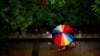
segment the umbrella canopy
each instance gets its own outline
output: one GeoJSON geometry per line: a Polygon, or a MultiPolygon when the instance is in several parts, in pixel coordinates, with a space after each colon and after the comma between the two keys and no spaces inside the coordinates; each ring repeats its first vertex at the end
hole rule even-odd
{"type": "Polygon", "coordinates": [[[73,29],[68,25],[67,25],[63,24],[65,25],[60,25],[54,28],[54,31],[53,29],[52,34],[53,38],[52,38],[55,44],[59,46],[65,46],[70,44],[73,40],[74,36],[71,34],[69,33],[73,33],[73,29]]]}
{"type": "Polygon", "coordinates": [[[70,44],[73,40],[74,36],[68,33],[57,33],[59,34],[55,34],[53,37],[53,40],[56,45],[61,46],[66,46],[70,44]]]}
{"type": "Polygon", "coordinates": [[[57,33],[66,32],[64,33],[68,32],[66,33],[72,33],[73,31],[72,27],[71,27],[68,25],[62,24],[64,25],[59,25],[55,28],[54,29],[52,33],[57,33]]]}

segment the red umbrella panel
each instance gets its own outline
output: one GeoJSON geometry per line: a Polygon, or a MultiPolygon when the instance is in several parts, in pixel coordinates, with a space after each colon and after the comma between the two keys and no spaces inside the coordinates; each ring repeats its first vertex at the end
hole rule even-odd
{"type": "Polygon", "coordinates": [[[73,33],[73,30],[71,26],[64,24],[60,25],[57,25],[59,26],[55,27],[52,33],[63,33],[61,32],[67,33],[65,32],[69,33],[73,33]]]}
{"type": "Polygon", "coordinates": [[[53,36],[53,40],[56,45],[61,46],[66,46],[70,44],[73,40],[73,38],[74,36],[68,33],[59,33],[54,35],[53,36]]]}

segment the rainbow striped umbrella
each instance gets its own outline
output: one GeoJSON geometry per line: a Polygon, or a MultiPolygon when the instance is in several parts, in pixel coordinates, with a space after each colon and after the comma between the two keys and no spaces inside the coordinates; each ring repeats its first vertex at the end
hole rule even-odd
{"type": "Polygon", "coordinates": [[[60,25],[55,28],[54,29],[52,33],[54,43],[59,46],[66,46],[70,44],[73,40],[74,36],[71,34],[69,34],[73,32],[73,29],[68,25],[63,24],[65,25],[60,25]]]}

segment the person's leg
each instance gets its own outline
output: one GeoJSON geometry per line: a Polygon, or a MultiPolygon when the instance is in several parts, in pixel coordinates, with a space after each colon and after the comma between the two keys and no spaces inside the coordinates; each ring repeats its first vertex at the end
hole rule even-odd
{"type": "Polygon", "coordinates": [[[66,46],[62,46],[58,48],[58,51],[62,51],[66,49],[66,46]]]}

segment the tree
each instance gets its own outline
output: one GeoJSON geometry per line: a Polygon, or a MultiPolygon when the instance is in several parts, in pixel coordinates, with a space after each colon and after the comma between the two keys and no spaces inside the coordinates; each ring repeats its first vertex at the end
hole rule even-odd
{"type": "Polygon", "coordinates": [[[52,28],[58,25],[59,24],[64,22],[72,26],[85,26],[83,27],[91,26],[95,26],[100,24],[99,22],[100,20],[100,12],[99,8],[100,2],[99,0],[95,0],[95,3],[94,0],[20,0],[22,1],[16,0],[0,0],[0,16],[2,19],[1,18],[2,25],[1,25],[3,30],[0,30],[5,33],[5,32],[15,30],[13,31],[18,31],[18,28],[22,34],[26,34],[24,33],[26,32],[28,27],[38,28],[43,27],[52,28]],[[92,5],[93,10],[92,12],[91,7],[92,5]]]}
{"type": "Polygon", "coordinates": [[[11,0],[5,1],[5,0],[1,2],[3,3],[2,6],[3,6],[1,12],[1,16],[2,16],[4,20],[7,25],[6,26],[7,28],[15,30],[18,28],[20,28],[20,30],[22,33],[23,35],[25,32],[27,27],[32,24],[32,15],[31,11],[33,11],[31,9],[32,5],[27,1],[11,0]],[[30,8],[30,6],[31,6],[31,7],[30,8]],[[9,27],[7,27],[7,26],[8,26],[9,27]]]}

